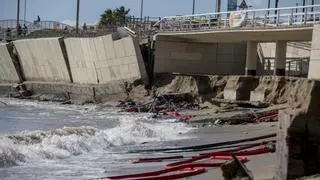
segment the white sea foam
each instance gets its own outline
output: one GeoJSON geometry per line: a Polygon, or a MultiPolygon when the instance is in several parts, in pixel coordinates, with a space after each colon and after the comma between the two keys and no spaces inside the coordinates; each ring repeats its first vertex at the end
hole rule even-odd
{"type": "Polygon", "coordinates": [[[125,115],[125,114],[118,117],[119,121],[119,125],[113,128],[101,130],[90,126],[74,127],[65,127],[60,129],[56,129],[48,131],[37,131],[23,132],[19,134],[4,136],[0,137],[0,167],[6,167],[18,165],[20,163],[52,159],[52,160],[68,158],[81,155],[90,155],[90,153],[103,153],[110,150],[111,147],[119,147],[125,145],[132,145],[139,144],[143,142],[148,142],[172,140],[183,138],[187,138],[178,134],[185,133],[191,129],[183,123],[171,123],[152,120],[146,115],[125,115]]]}

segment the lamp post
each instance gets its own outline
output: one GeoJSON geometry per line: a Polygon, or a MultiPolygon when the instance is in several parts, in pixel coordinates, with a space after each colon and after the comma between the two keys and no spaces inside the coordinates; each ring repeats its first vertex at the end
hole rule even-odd
{"type": "MultiPolygon", "coordinates": [[[[279,6],[279,0],[275,0],[275,8],[278,8],[279,6]]],[[[276,17],[274,18],[275,20],[275,24],[277,20],[277,15],[278,11],[276,9],[275,12],[276,17]]]]}
{"type": "Polygon", "coordinates": [[[19,25],[20,15],[20,0],[17,0],[17,18],[16,27],[17,29],[19,25]]]}
{"type": "Polygon", "coordinates": [[[192,13],[194,16],[195,12],[195,0],[193,0],[193,4],[192,13]]]}
{"type": "Polygon", "coordinates": [[[25,0],[24,9],[24,23],[26,20],[26,14],[27,4],[27,0],[25,0]]]}
{"type": "MultiPolygon", "coordinates": [[[[270,9],[271,4],[271,0],[268,0],[268,9],[269,9],[270,9]]],[[[268,10],[268,18],[270,14],[270,11],[268,10]]]]}
{"type": "Polygon", "coordinates": [[[140,13],[140,20],[142,24],[143,18],[143,12],[144,0],[141,0],[141,4],[140,13]]]}
{"type": "Polygon", "coordinates": [[[215,12],[218,13],[220,12],[221,8],[221,0],[216,0],[216,8],[215,12]]]}
{"type": "Polygon", "coordinates": [[[78,35],[79,29],[79,12],[80,4],[80,0],[77,0],[77,4],[76,17],[76,32],[78,35]]]}

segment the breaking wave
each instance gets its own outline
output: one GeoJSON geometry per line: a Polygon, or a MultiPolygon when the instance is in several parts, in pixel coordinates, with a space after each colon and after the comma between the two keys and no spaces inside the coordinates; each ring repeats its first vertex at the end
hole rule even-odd
{"type": "Polygon", "coordinates": [[[83,155],[87,153],[102,153],[106,151],[110,151],[110,148],[119,146],[140,144],[146,142],[160,141],[167,140],[172,140],[182,138],[187,138],[178,134],[185,133],[191,129],[185,125],[181,123],[155,122],[147,117],[135,116],[124,116],[126,115],[120,117],[118,126],[110,129],[101,130],[90,126],[74,127],[65,127],[60,129],[56,129],[48,131],[39,131],[23,132],[19,134],[4,136],[0,137],[0,167],[7,167],[19,165],[21,163],[27,163],[31,161],[36,161],[44,159],[62,159],[74,156],[83,155]]]}

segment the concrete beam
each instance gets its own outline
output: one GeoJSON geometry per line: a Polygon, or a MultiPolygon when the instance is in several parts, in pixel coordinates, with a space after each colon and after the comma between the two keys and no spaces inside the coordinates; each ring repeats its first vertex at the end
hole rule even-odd
{"type": "Polygon", "coordinates": [[[248,41],[247,45],[247,49],[246,66],[246,70],[245,74],[251,76],[255,76],[256,74],[257,58],[257,44],[259,43],[252,41],[248,41]]]}
{"type": "Polygon", "coordinates": [[[207,43],[230,42],[258,41],[261,42],[273,42],[278,40],[289,41],[311,41],[312,39],[313,27],[304,27],[302,28],[291,28],[269,29],[242,30],[232,30],[214,31],[180,32],[165,32],[157,34],[157,38],[161,38],[161,36],[168,36],[174,38],[180,38],[190,42],[207,43]]]}
{"type": "Polygon", "coordinates": [[[275,63],[275,68],[274,75],[279,76],[285,76],[286,64],[286,56],[287,42],[285,41],[276,41],[276,46],[275,63]]]}

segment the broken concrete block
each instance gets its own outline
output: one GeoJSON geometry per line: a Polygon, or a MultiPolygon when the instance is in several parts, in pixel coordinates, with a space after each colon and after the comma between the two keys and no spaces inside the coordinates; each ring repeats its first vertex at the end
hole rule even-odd
{"type": "Polygon", "coordinates": [[[228,79],[227,84],[224,90],[224,99],[229,100],[241,100],[243,101],[250,100],[250,95],[251,91],[255,89],[259,84],[259,79],[258,77],[246,76],[232,76],[228,79]]]}

